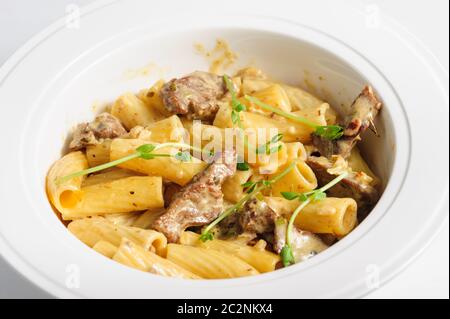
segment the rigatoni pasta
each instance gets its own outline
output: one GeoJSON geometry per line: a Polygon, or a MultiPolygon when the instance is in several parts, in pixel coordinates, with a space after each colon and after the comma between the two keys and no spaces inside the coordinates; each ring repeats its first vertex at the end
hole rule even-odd
{"type": "Polygon", "coordinates": [[[269,272],[275,270],[277,264],[280,260],[279,256],[271,252],[246,245],[238,244],[237,242],[222,240],[215,240],[206,242],[202,242],[199,238],[199,235],[191,232],[184,232],[179,242],[184,245],[196,246],[198,247],[215,250],[221,252],[227,253],[238,257],[253,267],[260,272],[269,272]]]}
{"type": "Polygon", "coordinates": [[[117,99],[113,106],[112,105],[111,114],[117,118],[122,122],[126,129],[130,130],[134,127],[139,125],[144,126],[148,125],[156,121],[161,118],[156,109],[153,109],[145,104],[144,102],[135,95],[131,93],[127,93],[117,99]]]}
{"type": "Polygon", "coordinates": [[[63,219],[74,219],[104,214],[121,213],[150,209],[151,208],[159,208],[164,207],[162,177],[144,176],[132,176],[110,181],[86,185],[81,188],[80,198],[76,204],[62,214],[63,219]]]}
{"type": "Polygon", "coordinates": [[[50,169],[47,176],[46,183],[47,193],[51,202],[60,213],[64,215],[64,214],[69,212],[78,205],[82,197],[81,185],[84,179],[82,176],[73,178],[64,182],[58,181],[62,177],[78,171],[86,169],[88,167],[88,163],[85,154],[79,151],[69,153],[54,163],[50,169]]]}
{"type": "Polygon", "coordinates": [[[90,247],[92,247],[100,241],[106,241],[117,247],[120,245],[122,238],[127,238],[136,244],[142,247],[146,250],[153,251],[158,254],[164,256],[166,251],[166,247],[167,241],[164,235],[154,230],[146,230],[135,227],[117,225],[101,217],[91,217],[72,221],[68,226],[69,231],[71,232],[84,243],[90,247]]]}

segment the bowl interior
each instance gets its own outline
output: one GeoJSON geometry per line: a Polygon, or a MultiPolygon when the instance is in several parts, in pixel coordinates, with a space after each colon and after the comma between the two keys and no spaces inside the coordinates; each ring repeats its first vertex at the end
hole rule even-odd
{"type": "MultiPolygon", "coordinates": [[[[81,57],[66,69],[49,85],[50,89],[43,95],[40,105],[46,105],[36,114],[35,159],[36,180],[41,186],[41,200],[46,200],[44,187],[46,174],[51,164],[61,156],[70,131],[79,122],[92,120],[94,116],[121,94],[129,91],[135,92],[148,87],[161,78],[166,80],[197,70],[208,70],[210,62],[194,48],[195,44],[201,43],[207,48],[213,48],[217,39],[224,39],[233,51],[238,54],[238,59],[226,72],[230,74],[243,67],[254,66],[260,68],[275,79],[293,85],[299,86],[320,97],[337,109],[350,104],[368,81],[363,73],[352,66],[351,61],[345,61],[336,54],[311,42],[286,35],[261,30],[234,28],[207,28],[164,33],[144,33],[138,36],[119,35],[81,57]]],[[[395,131],[387,104],[375,122],[381,136],[377,137],[368,132],[360,145],[363,155],[382,181],[382,187],[385,188],[390,178],[395,162],[395,131]]],[[[51,206],[47,202],[39,204],[48,207],[47,211],[40,210],[39,215],[52,214],[51,206]]],[[[59,229],[55,235],[59,237],[65,229],[59,229]]],[[[57,222],[56,217],[49,225],[57,222]]]]}

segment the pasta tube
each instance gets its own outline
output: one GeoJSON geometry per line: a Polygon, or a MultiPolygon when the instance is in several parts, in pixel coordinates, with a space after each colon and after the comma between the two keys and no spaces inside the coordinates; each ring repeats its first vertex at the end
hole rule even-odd
{"type": "Polygon", "coordinates": [[[118,247],[106,241],[100,240],[102,241],[99,241],[92,247],[94,250],[108,258],[112,258],[116,253],[118,249],[118,247]]]}
{"type": "Polygon", "coordinates": [[[201,279],[200,277],[186,270],[174,263],[142,248],[126,238],[124,238],[119,248],[113,257],[114,260],[124,265],[144,271],[159,275],[170,277],[174,277],[188,279],[201,279]]]}
{"type": "MultiPolygon", "coordinates": [[[[125,168],[145,174],[161,176],[168,180],[183,186],[189,182],[193,177],[204,169],[207,165],[206,163],[193,157],[190,162],[182,162],[170,157],[157,157],[150,160],[141,159],[139,158],[128,161],[119,165],[120,167],[125,168]]],[[[134,139],[114,139],[111,145],[111,160],[115,160],[131,154],[135,152],[136,148],[145,143],[145,141],[134,139]]],[[[153,153],[174,153],[179,150],[170,147],[166,147],[157,150],[153,153]]]]}
{"type": "MultiPolygon", "coordinates": [[[[322,200],[312,202],[305,207],[298,215],[295,221],[295,225],[300,229],[315,233],[332,234],[338,236],[342,236],[346,235],[353,230],[357,222],[357,205],[354,199],[350,198],[340,198],[328,197],[322,200]]],[[[280,197],[265,197],[265,200],[271,208],[279,214],[289,217],[299,204],[297,200],[290,201],[280,197]]]]}
{"type": "Polygon", "coordinates": [[[120,120],[127,130],[129,130],[138,125],[145,126],[158,120],[162,117],[156,110],[149,107],[140,99],[136,95],[131,93],[127,93],[118,98],[112,107],[111,114],[120,120]]]}
{"type": "Polygon", "coordinates": [[[276,265],[280,260],[278,255],[268,251],[259,249],[251,246],[239,244],[237,242],[215,239],[211,241],[203,242],[199,240],[199,234],[187,231],[180,236],[180,243],[184,245],[196,246],[199,247],[213,250],[229,254],[238,257],[252,266],[261,273],[275,270],[276,265]]]}
{"type": "MultiPolygon", "coordinates": [[[[272,196],[281,196],[281,192],[285,192],[287,191],[300,193],[309,191],[315,189],[317,186],[317,180],[315,175],[311,168],[303,161],[299,160],[293,169],[288,172],[284,177],[280,179],[276,182],[272,184],[271,191],[272,196]]],[[[280,167],[278,171],[273,174],[275,176],[285,169],[289,165],[293,162],[289,162],[284,167],[280,167]]]]}
{"type": "Polygon", "coordinates": [[[88,163],[85,155],[81,151],[76,152],[72,152],[66,155],[54,163],[50,169],[46,179],[47,193],[50,201],[63,216],[79,204],[79,202],[82,198],[81,185],[85,177],[79,177],[73,178],[62,183],[57,182],[60,178],[65,176],[88,168],[88,163]]]}
{"type": "Polygon", "coordinates": [[[164,206],[162,183],[162,177],[140,176],[133,176],[105,182],[93,184],[89,183],[89,176],[87,179],[87,186],[82,186],[80,198],[76,205],[62,212],[63,219],[73,219],[102,214],[121,213],[145,210],[152,208],[160,208],[164,206]]]}
{"type": "Polygon", "coordinates": [[[127,238],[144,249],[153,251],[160,255],[165,255],[165,253],[167,242],[166,238],[162,233],[152,230],[146,230],[135,227],[116,225],[102,217],[93,217],[91,218],[85,218],[73,221],[68,226],[69,231],[84,243],[90,247],[94,247],[99,241],[106,241],[117,247],[120,245],[123,237],[127,238]]]}

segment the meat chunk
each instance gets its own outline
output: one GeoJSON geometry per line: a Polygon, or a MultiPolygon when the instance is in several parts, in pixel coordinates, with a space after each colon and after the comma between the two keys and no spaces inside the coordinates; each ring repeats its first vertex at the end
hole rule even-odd
{"type": "Polygon", "coordinates": [[[82,123],[78,125],[73,134],[73,138],[69,146],[70,150],[78,150],[82,149],[88,145],[93,145],[101,143],[104,139],[113,138],[119,137],[127,133],[127,132],[118,119],[108,113],[105,112],[98,115],[93,122],[87,123],[82,123]]]}
{"type": "Polygon", "coordinates": [[[349,156],[352,149],[361,138],[360,137],[369,127],[377,134],[374,123],[374,119],[380,110],[382,105],[375,95],[371,87],[370,86],[366,86],[352,104],[348,110],[344,111],[344,117],[340,124],[344,127],[344,132],[342,137],[336,140],[331,141],[319,136],[313,134],[312,142],[319,150],[322,155],[326,157],[330,157],[333,155],[340,155],[345,158],[349,156]]]}
{"type": "Polygon", "coordinates": [[[213,120],[219,108],[217,101],[225,95],[226,91],[226,86],[222,77],[211,73],[198,71],[178,79],[173,79],[165,84],[162,88],[160,93],[165,107],[170,113],[185,115],[191,119],[195,119],[209,121],[213,120]]]}
{"type": "Polygon", "coordinates": [[[318,180],[319,185],[322,186],[329,182],[345,171],[349,172],[348,176],[342,180],[342,182],[337,184],[327,191],[330,196],[343,198],[344,197],[350,197],[356,200],[358,207],[358,219],[363,219],[370,210],[376,203],[379,197],[379,193],[377,189],[371,185],[372,178],[362,172],[354,172],[346,166],[346,161],[340,156],[333,156],[329,159],[322,156],[318,157],[312,156],[308,156],[307,163],[314,172],[318,180]]]}
{"type": "Polygon", "coordinates": [[[260,201],[255,198],[251,198],[244,206],[242,210],[239,214],[239,223],[243,231],[252,233],[261,234],[266,233],[273,232],[274,228],[275,221],[278,215],[268,206],[266,202],[260,201]]]}
{"type": "MultiPolygon", "coordinates": [[[[314,256],[329,247],[320,239],[320,237],[310,232],[306,231],[299,230],[295,227],[292,228],[290,247],[291,247],[296,262],[304,261],[314,256]]],[[[286,243],[287,221],[283,218],[277,219],[275,224],[274,239],[273,248],[275,252],[280,253],[282,249],[286,243]]]]}
{"type": "Polygon", "coordinates": [[[165,234],[169,242],[178,242],[180,235],[187,227],[204,225],[209,223],[217,217],[223,210],[223,195],[221,187],[226,178],[233,175],[236,169],[236,156],[235,151],[224,151],[211,165],[202,172],[196,175],[192,181],[173,196],[173,199],[169,205],[165,214],[159,217],[153,224],[153,228],[165,234]]]}

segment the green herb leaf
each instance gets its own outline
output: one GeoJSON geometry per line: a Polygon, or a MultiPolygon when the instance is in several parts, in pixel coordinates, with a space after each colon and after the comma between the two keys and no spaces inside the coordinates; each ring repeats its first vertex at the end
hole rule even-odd
{"type": "Polygon", "coordinates": [[[241,186],[245,188],[252,186],[252,185],[256,183],[252,181],[247,181],[249,182],[242,183],[241,186]]]}
{"type": "Polygon", "coordinates": [[[299,197],[299,194],[295,192],[281,192],[281,194],[284,198],[289,200],[293,200],[299,197]]]}
{"type": "Polygon", "coordinates": [[[331,125],[327,126],[318,126],[316,129],[315,134],[319,136],[321,136],[329,140],[333,140],[338,139],[343,136],[343,127],[336,125],[331,125]]]}
{"type": "Polygon", "coordinates": [[[286,244],[282,249],[280,253],[280,256],[284,267],[286,267],[290,265],[295,264],[295,259],[292,250],[288,244],[286,244]]]}
{"type": "Polygon", "coordinates": [[[141,153],[140,156],[143,159],[148,160],[153,159],[155,158],[155,154],[147,153],[141,153]]]}
{"type": "Polygon", "coordinates": [[[257,185],[255,182],[254,184],[249,187],[246,191],[246,193],[250,194],[251,193],[254,191],[257,185]]]}
{"type": "Polygon", "coordinates": [[[237,165],[237,170],[242,171],[248,171],[249,169],[250,168],[248,163],[244,162],[238,162],[237,165]]]}
{"type": "Polygon", "coordinates": [[[322,191],[317,191],[319,192],[314,192],[311,196],[313,201],[319,201],[327,197],[326,193],[322,191]]]}
{"type": "Polygon", "coordinates": [[[278,134],[273,137],[272,138],[270,142],[273,144],[278,142],[282,140],[283,136],[283,135],[284,134],[280,133],[278,134]]]}
{"type": "Polygon", "coordinates": [[[238,111],[237,113],[235,110],[232,110],[231,115],[231,119],[233,124],[239,123],[238,122],[240,118],[239,117],[238,111]]]}
{"type": "Polygon", "coordinates": [[[235,111],[237,112],[246,111],[246,106],[241,103],[237,103],[235,107],[234,108],[235,111]]]}
{"type": "Polygon", "coordinates": [[[141,154],[150,153],[156,148],[156,146],[152,144],[144,144],[136,148],[136,151],[141,154]]]}
{"type": "Polygon", "coordinates": [[[272,183],[272,180],[263,180],[261,181],[262,185],[263,185],[267,187],[270,187],[272,183]]]}
{"type": "Polygon", "coordinates": [[[307,200],[308,199],[308,195],[304,194],[306,193],[301,193],[300,195],[299,193],[298,199],[303,202],[307,200]]]}

